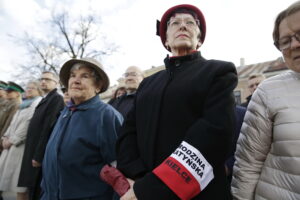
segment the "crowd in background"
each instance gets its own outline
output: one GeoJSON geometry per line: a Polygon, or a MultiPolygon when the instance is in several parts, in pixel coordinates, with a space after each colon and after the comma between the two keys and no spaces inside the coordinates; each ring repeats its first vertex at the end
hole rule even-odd
{"type": "Polygon", "coordinates": [[[200,9],[192,5],[184,4],[172,7],[166,11],[157,23],[157,33],[163,45],[170,53],[164,60],[166,69],[145,78],[143,72],[138,66],[129,66],[124,73],[125,83],[116,89],[111,100],[105,102],[98,96],[109,88],[109,78],[100,62],[92,58],[74,58],[64,62],[58,75],[49,71],[42,72],[38,80],[30,80],[24,88],[17,83],[0,81],[0,192],[15,192],[17,200],[106,200],[110,199],[133,200],[194,199],[198,200],[215,199],[300,199],[300,131],[300,0],[279,13],[275,21],[273,36],[275,47],[281,52],[289,71],[267,79],[263,74],[253,74],[248,77],[248,86],[250,94],[244,103],[237,105],[234,100],[233,91],[237,84],[238,78],[234,63],[217,60],[206,60],[198,49],[202,46],[206,35],[206,21],[200,9]],[[105,181],[101,170],[106,166],[116,169],[117,174],[112,175],[115,181],[105,181]],[[124,180],[123,185],[117,185],[120,178],[124,180]],[[126,190],[120,195],[119,190],[125,186],[126,190]],[[62,96],[58,91],[61,87],[62,96]]]}

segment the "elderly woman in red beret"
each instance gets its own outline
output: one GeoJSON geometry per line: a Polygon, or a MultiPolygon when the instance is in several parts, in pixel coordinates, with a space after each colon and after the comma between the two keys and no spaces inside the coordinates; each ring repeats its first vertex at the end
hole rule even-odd
{"type": "Polygon", "coordinates": [[[231,199],[230,190],[226,178],[224,163],[231,146],[234,129],[234,102],[233,91],[237,83],[236,67],[231,63],[217,60],[206,60],[197,49],[203,44],[206,32],[206,26],[203,14],[196,6],[183,4],[175,6],[166,11],[157,27],[163,45],[172,55],[164,58],[166,69],[146,78],[141,84],[137,92],[134,106],[125,122],[117,143],[117,167],[128,178],[131,186],[127,193],[121,197],[122,200],[131,199],[152,200],[197,199],[202,200],[211,199],[231,199]]]}

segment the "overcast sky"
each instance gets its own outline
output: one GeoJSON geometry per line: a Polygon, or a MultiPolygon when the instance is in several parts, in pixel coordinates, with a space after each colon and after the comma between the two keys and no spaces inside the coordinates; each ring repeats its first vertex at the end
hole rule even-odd
{"type": "Polygon", "coordinates": [[[116,81],[124,72],[127,67],[131,65],[136,65],[143,69],[148,69],[154,66],[158,66],[163,64],[163,59],[168,53],[161,44],[160,38],[155,35],[156,19],[160,19],[163,13],[170,7],[178,4],[187,3],[195,5],[201,9],[205,17],[207,24],[207,32],[205,41],[200,50],[205,58],[210,59],[217,59],[230,61],[239,66],[241,57],[245,58],[246,64],[250,64],[272,60],[281,56],[273,45],[272,36],[272,32],[274,20],[277,14],[295,1],[291,0],[192,0],[185,1],[173,0],[153,0],[149,1],[143,0],[0,0],[0,80],[8,81],[12,79],[11,75],[13,71],[26,57],[25,50],[20,47],[6,35],[11,34],[16,35],[25,31],[35,31],[35,34],[44,34],[36,29],[37,21],[42,21],[49,17],[53,8],[58,9],[64,8],[74,15],[84,14],[91,10],[97,12],[102,18],[103,25],[102,32],[112,41],[120,46],[119,52],[111,56],[104,58],[103,63],[113,85],[116,81]]]}

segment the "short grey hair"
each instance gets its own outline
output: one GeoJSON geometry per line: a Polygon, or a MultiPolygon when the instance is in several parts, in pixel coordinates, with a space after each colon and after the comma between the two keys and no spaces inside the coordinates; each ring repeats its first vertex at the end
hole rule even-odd
{"type": "Polygon", "coordinates": [[[59,78],[57,74],[53,72],[49,71],[43,71],[42,74],[43,74],[47,73],[52,74],[53,77],[57,83],[59,82],[59,78]]]}

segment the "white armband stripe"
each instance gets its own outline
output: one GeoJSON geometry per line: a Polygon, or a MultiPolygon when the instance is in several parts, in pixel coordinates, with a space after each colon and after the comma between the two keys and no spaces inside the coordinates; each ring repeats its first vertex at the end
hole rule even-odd
{"type": "Polygon", "coordinates": [[[188,143],[184,141],[183,141],[176,150],[172,153],[170,157],[172,157],[182,164],[194,177],[198,182],[200,186],[201,190],[203,190],[214,177],[213,170],[212,166],[211,166],[198,149],[197,149],[188,143]]]}
{"type": "Polygon", "coordinates": [[[179,146],[166,160],[153,170],[153,173],[171,189],[180,199],[185,200],[189,200],[193,198],[201,192],[209,183],[214,177],[213,170],[212,166],[208,162],[200,152],[200,151],[191,145],[184,141],[179,145],[179,146]]]}

